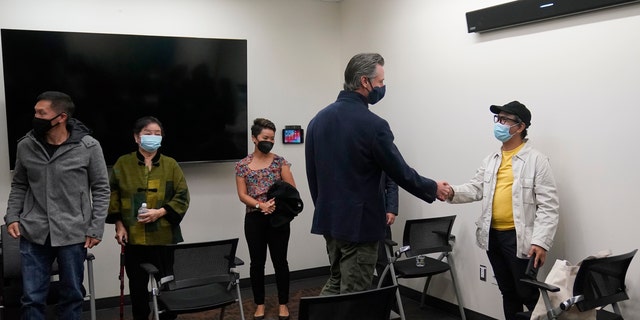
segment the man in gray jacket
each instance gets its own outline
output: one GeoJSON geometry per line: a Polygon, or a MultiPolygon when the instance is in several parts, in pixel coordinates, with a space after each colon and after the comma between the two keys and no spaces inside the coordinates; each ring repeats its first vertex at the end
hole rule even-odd
{"type": "Polygon", "coordinates": [[[10,236],[21,239],[20,248],[22,263],[23,276],[22,319],[45,319],[46,299],[48,292],[52,262],[56,259],[59,266],[60,288],[57,315],[59,319],[81,319],[83,297],[82,286],[87,249],[96,246],[102,238],[110,194],[107,170],[100,143],[89,135],[90,131],[78,120],[71,118],[75,107],[70,97],[64,93],[49,91],[38,96],[36,104],[32,130],[19,140],[15,167],[5,220],[10,236]]]}

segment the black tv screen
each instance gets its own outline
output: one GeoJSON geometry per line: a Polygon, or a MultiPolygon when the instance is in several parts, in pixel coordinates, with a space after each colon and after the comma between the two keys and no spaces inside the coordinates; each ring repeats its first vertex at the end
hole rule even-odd
{"type": "Polygon", "coordinates": [[[17,141],[30,130],[36,98],[40,93],[51,90],[64,92],[71,96],[76,106],[74,117],[81,121],[93,131],[92,135],[100,141],[108,165],[113,165],[119,156],[136,150],[132,129],[135,119],[147,115],[155,116],[163,123],[165,136],[162,143],[161,152],[174,158],[179,162],[203,162],[232,161],[243,158],[247,153],[248,132],[247,117],[247,40],[84,33],[1,29],[1,36],[10,163],[14,167],[17,141]]]}

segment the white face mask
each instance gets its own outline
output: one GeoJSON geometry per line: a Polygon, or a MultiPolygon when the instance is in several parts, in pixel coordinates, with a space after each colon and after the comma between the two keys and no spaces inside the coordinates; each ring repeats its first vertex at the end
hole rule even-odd
{"type": "Polygon", "coordinates": [[[153,152],[155,151],[161,146],[162,136],[158,135],[141,135],[140,138],[140,146],[145,150],[149,152],[153,152]]]}

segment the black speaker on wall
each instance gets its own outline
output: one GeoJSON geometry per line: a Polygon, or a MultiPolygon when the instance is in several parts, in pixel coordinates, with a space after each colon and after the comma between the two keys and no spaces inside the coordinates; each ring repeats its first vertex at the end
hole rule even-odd
{"type": "Polygon", "coordinates": [[[468,33],[489,31],[524,24],[591,11],[622,5],[640,2],[640,0],[549,0],[545,1],[537,0],[519,0],[468,12],[466,14],[468,33]]]}

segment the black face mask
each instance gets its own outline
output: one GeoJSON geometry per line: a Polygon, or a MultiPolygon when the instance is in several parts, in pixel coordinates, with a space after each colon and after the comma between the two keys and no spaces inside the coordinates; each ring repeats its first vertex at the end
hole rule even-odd
{"type": "Polygon", "coordinates": [[[59,114],[50,119],[46,119],[38,118],[34,117],[32,121],[33,130],[35,135],[40,136],[41,136],[47,133],[50,129],[59,124],[58,122],[56,125],[51,125],[51,121],[55,119],[61,115],[63,113],[59,113],[59,114]]]}
{"type": "Polygon", "coordinates": [[[373,87],[373,86],[370,80],[369,79],[369,84],[372,88],[372,89],[368,94],[368,100],[371,105],[373,105],[380,101],[385,95],[386,89],[386,84],[381,87],[373,87]]]}
{"type": "Polygon", "coordinates": [[[258,150],[265,154],[268,154],[271,150],[273,147],[274,143],[269,141],[259,141],[257,145],[258,150]]]}

